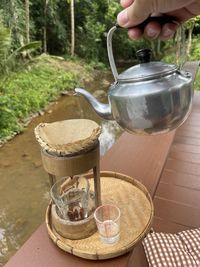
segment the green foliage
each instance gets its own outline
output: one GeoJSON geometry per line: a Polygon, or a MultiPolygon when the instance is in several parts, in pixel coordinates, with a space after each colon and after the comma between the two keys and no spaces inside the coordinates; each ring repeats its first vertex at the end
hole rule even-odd
{"type": "Polygon", "coordinates": [[[102,47],[102,43],[101,36],[105,31],[105,25],[103,25],[99,22],[95,23],[95,19],[88,16],[86,19],[86,24],[85,22],[84,28],[80,27],[79,28],[79,33],[80,37],[86,34],[86,38],[81,42],[80,43],[78,39],[77,46],[75,47],[79,48],[77,50],[80,57],[85,57],[83,58],[91,60],[95,60],[97,61],[101,59],[102,60],[105,56],[105,51],[103,51],[102,47]]]}
{"type": "Polygon", "coordinates": [[[10,47],[11,40],[9,30],[4,27],[0,24],[0,73],[2,73],[4,69],[6,60],[8,56],[10,47]]]}
{"type": "MultiPolygon", "coordinates": [[[[117,15],[120,10],[120,6],[118,1],[104,1],[81,1],[76,4],[76,25],[77,23],[76,32],[76,53],[87,60],[92,61],[108,63],[107,51],[106,40],[107,33],[112,26],[116,23],[116,19],[117,15]],[[82,21],[79,19],[82,18],[82,21]]],[[[133,41],[129,39],[127,34],[127,30],[117,30],[113,36],[113,48],[116,60],[125,60],[134,59],[135,52],[142,47],[146,47],[147,43],[143,40],[137,41],[133,41]]]]}
{"type": "Polygon", "coordinates": [[[199,69],[195,79],[194,84],[194,90],[200,90],[200,72],[199,69]]]}
{"type": "Polygon", "coordinates": [[[17,57],[23,53],[23,52],[32,51],[37,49],[41,47],[41,42],[35,41],[28,44],[22,46],[16,49],[12,52],[11,51],[11,39],[9,30],[0,24],[0,74],[4,74],[7,73],[15,67],[16,67],[17,63],[17,57]]]}
{"type": "MultiPolygon", "coordinates": [[[[165,45],[165,53],[162,59],[163,59],[163,61],[170,63],[177,63],[176,60],[176,48],[175,44],[173,40],[169,40],[165,45]]],[[[196,36],[196,37],[192,39],[192,49],[191,54],[190,61],[199,61],[200,59],[200,45],[199,40],[200,36],[196,36]]],[[[194,89],[196,90],[200,90],[200,73],[198,70],[198,73],[194,82],[194,89]]],[[[180,60],[180,55],[179,57],[179,62],[180,60]]]]}
{"type": "MultiPolygon", "coordinates": [[[[80,57],[92,62],[107,62],[106,35],[108,31],[116,22],[117,13],[122,9],[118,0],[80,0],[74,0],[75,20],[75,54],[80,57]]],[[[71,32],[71,27],[70,0],[46,0],[42,1],[38,0],[33,1],[29,0],[30,4],[30,36],[32,41],[37,40],[44,41],[44,28],[46,28],[47,34],[47,47],[48,53],[56,55],[70,53],[71,32]]],[[[19,47],[24,45],[26,25],[25,24],[25,8],[24,1],[20,0],[0,0],[0,19],[10,31],[11,35],[11,48],[14,50],[19,47]]],[[[137,50],[143,47],[152,46],[154,53],[154,58],[161,59],[165,51],[166,42],[162,42],[158,47],[143,40],[137,41],[138,42],[129,40],[126,30],[118,30],[113,37],[113,46],[116,59],[125,60],[134,59],[134,55],[137,50]]],[[[200,16],[197,17],[187,22],[185,26],[188,32],[192,28],[195,35],[199,34],[200,30],[200,16]]]]}
{"type": "MultiPolygon", "coordinates": [[[[33,42],[31,42],[25,45],[20,47],[12,52],[8,57],[5,62],[5,71],[6,69],[8,73],[9,70],[13,70],[19,62],[17,62],[17,57],[21,55],[24,52],[29,52],[34,51],[40,48],[41,48],[41,42],[37,41],[33,42]]],[[[23,61],[20,61],[20,65],[22,62],[23,61]]]]}
{"type": "MultiPolygon", "coordinates": [[[[116,22],[117,15],[121,8],[118,0],[92,0],[74,0],[75,20],[75,54],[89,62],[100,62],[108,63],[106,41],[106,36],[108,31],[116,22]]],[[[44,28],[46,28],[47,34],[47,47],[48,53],[57,55],[62,54],[70,54],[71,30],[70,0],[43,0],[45,1],[36,0],[34,1],[30,1],[30,34],[32,40],[39,40],[44,41],[44,28]]],[[[19,42],[25,40],[25,20],[24,1],[20,0],[3,0],[0,4],[0,9],[4,23],[11,29],[12,43],[14,48],[24,45],[19,42]]],[[[127,60],[134,59],[135,52],[142,47],[146,47],[150,44],[143,40],[137,41],[131,41],[127,35],[127,30],[117,30],[113,37],[113,45],[115,57],[118,60],[127,60]]]]}
{"type": "Polygon", "coordinates": [[[199,61],[200,59],[200,45],[199,41],[200,35],[195,38],[193,38],[192,45],[191,57],[191,61],[199,61]]]}
{"type": "Polygon", "coordinates": [[[195,16],[197,17],[192,18],[186,22],[184,23],[184,27],[187,29],[195,28],[195,30],[199,30],[200,28],[200,16],[195,16]]]}
{"type": "Polygon", "coordinates": [[[51,54],[62,54],[67,53],[67,49],[69,48],[69,40],[70,18],[69,5],[66,0],[58,1],[60,0],[51,0],[47,1],[47,16],[45,19],[44,11],[45,1],[37,0],[32,1],[30,9],[30,16],[32,21],[34,21],[35,30],[32,37],[37,40],[43,41],[43,30],[45,26],[47,30],[47,42],[48,52],[51,54]]]}
{"type": "Polygon", "coordinates": [[[18,132],[22,130],[22,126],[21,121],[32,113],[38,112],[43,108],[51,101],[55,100],[58,96],[60,91],[67,90],[73,88],[77,82],[77,76],[71,72],[66,72],[66,70],[61,69],[57,69],[54,67],[40,62],[40,63],[30,65],[25,69],[10,74],[10,77],[3,82],[0,89],[0,140],[4,140],[7,136],[11,136],[18,132]]]}
{"type": "Polygon", "coordinates": [[[17,48],[18,47],[24,45],[25,27],[25,18],[24,1],[20,0],[1,0],[0,3],[0,9],[1,19],[6,27],[10,29],[11,35],[12,45],[13,49],[17,48]]]}
{"type": "MultiPolygon", "coordinates": [[[[199,41],[200,35],[195,38],[193,38],[192,46],[191,57],[191,61],[199,61],[200,59],[200,45],[199,41]]],[[[195,80],[194,85],[194,89],[196,90],[200,90],[200,73],[199,70],[195,80]]]]}
{"type": "MultiPolygon", "coordinates": [[[[169,44],[171,44],[171,46],[169,45],[168,49],[162,59],[164,61],[168,63],[175,63],[179,64],[180,60],[180,58],[179,57],[179,62],[176,62],[176,56],[175,52],[172,48],[172,41],[169,41],[169,44]],[[168,50],[168,54],[167,52],[168,50]]],[[[189,60],[194,61],[199,61],[200,57],[200,49],[199,38],[195,38],[193,41],[192,48],[191,59],[189,60]]],[[[194,90],[200,90],[200,73],[199,71],[194,82],[194,90]]]]}
{"type": "Polygon", "coordinates": [[[99,60],[103,61],[106,57],[105,42],[105,37],[106,27],[103,10],[106,12],[108,6],[106,1],[79,1],[75,6],[76,31],[76,47],[75,52],[81,57],[83,57],[88,60],[99,61],[99,60]]]}

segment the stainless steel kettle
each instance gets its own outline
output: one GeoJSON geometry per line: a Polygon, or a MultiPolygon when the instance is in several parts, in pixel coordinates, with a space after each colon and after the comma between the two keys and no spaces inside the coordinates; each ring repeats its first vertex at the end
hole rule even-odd
{"type": "Polygon", "coordinates": [[[131,133],[146,134],[152,135],[154,134],[165,133],[180,126],[187,118],[191,110],[193,94],[192,79],[192,75],[188,72],[181,70],[178,66],[161,62],[151,61],[151,50],[147,49],[140,49],[137,53],[139,64],[131,67],[120,74],[118,74],[114,60],[112,48],[112,35],[119,26],[114,26],[109,30],[107,37],[107,47],[109,60],[111,68],[115,81],[110,87],[108,93],[108,98],[109,104],[103,104],[98,101],[89,93],[83,89],[79,88],[75,89],[76,93],[83,96],[92,106],[99,116],[107,120],[114,120],[125,130],[131,133]]]}

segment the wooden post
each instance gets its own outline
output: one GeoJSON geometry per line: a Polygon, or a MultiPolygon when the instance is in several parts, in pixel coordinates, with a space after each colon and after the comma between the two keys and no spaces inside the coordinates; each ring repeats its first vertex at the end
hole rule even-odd
{"type": "Polygon", "coordinates": [[[51,188],[56,181],[56,176],[49,173],[48,173],[50,185],[51,188]]]}
{"type": "Polygon", "coordinates": [[[95,206],[97,207],[101,205],[101,191],[100,176],[100,170],[99,163],[93,168],[94,178],[94,182],[95,198],[95,206]]]}

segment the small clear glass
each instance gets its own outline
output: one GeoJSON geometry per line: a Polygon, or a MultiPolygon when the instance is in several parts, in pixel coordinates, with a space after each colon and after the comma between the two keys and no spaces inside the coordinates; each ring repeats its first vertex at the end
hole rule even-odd
{"type": "Polygon", "coordinates": [[[95,210],[94,215],[101,241],[106,244],[114,244],[118,242],[120,238],[120,210],[117,206],[110,204],[107,204],[100,206],[95,210]]]}

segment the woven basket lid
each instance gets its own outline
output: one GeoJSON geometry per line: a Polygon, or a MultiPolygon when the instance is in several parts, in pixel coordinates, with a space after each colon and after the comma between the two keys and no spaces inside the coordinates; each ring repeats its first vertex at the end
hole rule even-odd
{"type": "Polygon", "coordinates": [[[85,119],[73,119],[71,120],[67,120],[50,123],[40,123],[35,129],[35,136],[37,140],[41,147],[49,153],[53,155],[64,156],[70,156],[78,154],[86,150],[88,150],[96,143],[101,132],[101,127],[95,122],[91,120],[85,119]]]}

